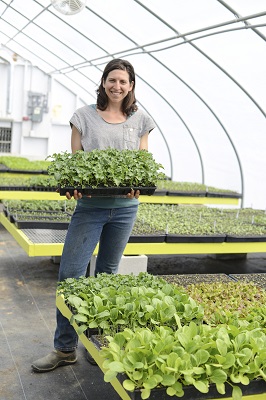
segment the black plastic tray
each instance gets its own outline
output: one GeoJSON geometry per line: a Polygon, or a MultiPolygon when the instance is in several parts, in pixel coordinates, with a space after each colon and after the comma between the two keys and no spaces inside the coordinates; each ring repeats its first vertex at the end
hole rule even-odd
{"type": "Polygon", "coordinates": [[[34,191],[40,191],[51,192],[55,192],[59,189],[56,187],[50,186],[46,186],[36,185],[32,187],[34,191]]]}
{"type": "Polygon", "coordinates": [[[2,185],[4,186],[0,186],[0,191],[32,191],[33,189],[33,187],[31,186],[16,186],[6,185],[2,185]]]}
{"type": "Polygon", "coordinates": [[[19,174],[47,174],[49,173],[45,170],[27,170],[11,169],[5,166],[1,166],[0,164],[0,172],[5,172],[19,174]]]}
{"type": "Polygon", "coordinates": [[[246,236],[230,235],[226,235],[226,242],[266,242],[266,235],[250,236],[246,236]]]}
{"type": "Polygon", "coordinates": [[[6,185],[2,185],[4,186],[0,186],[0,191],[39,191],[52,192],[56,192],[58,188],[57,187],[43,186],[18,186],[6,185]]]}
{"type": "Polygon", "coordinates": [[[206,192],[204,191],[184,191],[172,190],[168,190],[168,195],[171,196],[181,196],[198,197],[206,197],[206,192]]]}
{"type": "Polygon", "coordinates": [[[209,190],[206,194],[207,197],[211,197],[226,198],[242,198],[242,195],[238,193],[232,192],[209,192],[209,190]]]}
{"type": "Polygon", "coordinates": [[[168,190],[164,189],[156,189],[154,193],[154,195],[161,196],[167,196],[168,194],[168,190]]]}
{"type": "Polygon", "coordinates": [[[140,194],[143,195],[153,195],[156,189],[156,186],[152,187],[137,187],[133,186],[135,187],[107,187],[93,188],[89,187],[83,188],[66,187],[62,188],[62,187],[59,188],[59,192],[61,196],[65,196],[68,191],[72,197],[75,189],[79,192],[85,195],[92,195],[97,197],[100,196],[105,196],[109,197],[114,196],[126,195],[131,192],[132,188],[134,191],[139,190],[140,190],[140,194]]]}
{"type": "Polygon", "coordinates": [[[221,243],[225,241],[226,237],[226,235],[186,235],[170,234],[166,234],[166,242],[169,243],[221,243]]]}
{"type": "Polygon", "coordinates": [[[261,288],[266,289],[266,273],[251,273],[249,274],[230,274],[229,276],[236,280],[240,282],[252,282],[258,286],[263,287],[261,288]]]}
{"type": "Polygon", "coordinates": [[[165,234],[157,234],[159,235],[153,234],[149,234],[145,235],[131,235],[128,241],[130,243],[158,243],[165,242],[165,234]]]}
{"type": "MultiPolygon", "coordinates": [[[[209,392],[204,394],[200,392],[193,386],[183,386],[184,394],[181,400],[199,400],[218,399],[227,398],[232,396],[232,387],[227,383],[225,384],[226,390],[226,394],[222,395],[218,393],[215,385],[213,384],[210,385],[209,392]]],[[[249,385],[236,384],[241,388],[244,397],[245,396],[266,393],[266,383],[263,379],[255,381],[251,381],[249,385]]],[[[151,394],[148,400],[172,400],[177,397],[170,396],[166,394],[166,388],[156,388],[151,390],[151,394]]],[[[133,392],[126,391],[129,396],[132,400],[141,400],[141,391],[137,389],[133,392]]],[[[123,379],[119,379],[119,374],[117,377],[122,383],[123,379]]]]}
{"type": "MultiPolygon", "coordinates": [[[[49,220],[45,219],[45,220],[35,218],[37,220],[31,219],[27,220],[27,212],[20,215],[16,213],[10,213],[9,218],[11,222],[15,224],[18,229],[50,229],[63,230],[67,230],[70,222],[64,221],[57,221],[55,217],[58,217],[59,212],[46,211],[40,212],[38,210],[38,214],[45,214],[45,218],[47,218],[47,213],[49,216],[49,220]]],[[[60,212],[60,215],[64,215],[70,219],[71,214],[64,212],[60,212]]],[[[31,213],[29,211],[28,215],[31,213]]]]}
{"type": "MultiPolygon", "coordinates": [[[[215,384],[210,384],[209,391],[208,393],[202,393],[198,391],[195,387],[191,385],[187,386],[183,386],[184,393],[183,400],[196,400],[219,399],[232,396],[232,387],[226,383],[225,388],[226,393],[222,395],[218,393],[215,384]]],[[[262,378],[257,380],[251,381],[248,385],[236,384],[241,388],[243,395],[248,395],[261,394],[266,393],[266,382],[262,378]]],[[[166,392],[166,388],[156,388],[151,390],[151,394],[148,400],[169,400],[174,398],[173,396],[169,396],[166,392]]],[[[129,396],[132,400],[141,400],[141,390],[137,388],[134,392],[126,391],[129,396]]],[[[90,335],[90,339],[98,350],[102,347],[98,340],[94,335],[90,335]]],[[[125,374],[118,374],[116,378],[120,381],[121,385],[125,379],[128,379],[125,374]]]]}
{"type": "Polygon", "coordinates": [[[223,273],[216,273],[214,274],[186,274],[164,275],[160,275],[160,278],[162,278],[169,283],[179,285],[185,287],[192,284],[208,283],[212,284],[217,282],[224,283],[235,281],[232,277],[223,273]]]}

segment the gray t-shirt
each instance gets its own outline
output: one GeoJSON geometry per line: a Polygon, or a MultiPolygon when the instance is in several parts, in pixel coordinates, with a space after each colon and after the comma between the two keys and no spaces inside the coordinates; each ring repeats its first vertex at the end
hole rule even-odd
{"type": "MultiPolygon", "coordinates": [[[[81,107],[75,112],[70,120],[70,126],[74,125],[81,134],[81,141],[84,151],[90,151],[94,149],[101,149],[114,148],[120,150],[126,149],[133,150],[139,149],[140,139],[144,134],[155,128],[155,124],[152,118],[146,113],[139,109],[127,118],[126,122],[118,123],[107,123],[97,112],[95,104],[81,107]]],[[[139,204],[139,200],[135,198],[131,199],[118,197],[94,197],[88,198],[85,196],[78,200],[78,205],[89,208],[93,207],[102,208],[116,208],[133,206],[139,204]]]]}
{"type": "Polygon", "coordinates": [[[152,118],[146,113],[139,109],[130,116],[129,116],[125,122],[117,123],[107,123],[97,112],[96,105],[88,105],[78,109],[70,120],[71,128],[73,124],[81,134],[81,141],[84,151],[90,151],[94,149],[100,149],[115,148],[119,150],[127,149],[131,150],[135,150],[139,149],[140,141],[141,136],[155,128],[155,124],[152,118]]]}

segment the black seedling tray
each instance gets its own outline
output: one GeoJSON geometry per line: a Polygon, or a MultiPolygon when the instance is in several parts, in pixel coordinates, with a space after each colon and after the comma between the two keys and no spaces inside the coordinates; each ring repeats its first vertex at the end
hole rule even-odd
{"type": "Polygon", "coordinates": [[[48,211],[38,212],[38,218],[37,215],[35,220],[34,216],[30,214],[30,212],[20,214],[18,213],[14,213],[9,216],[11,222],[15,224],[18,229],[48,229],[67,230],[69,225],[71,214],[64,212],[56,212],[48,211]],[[69,221],[64,221],[56,220],[60,214],[66,216],[64,217],[69,217],[69,221]],[[27,218],[28,215],[28,220],[27,218]]]}
{"type": "Polygon", "coordinates": [[[165,234],[157,234],[159,235],[153,234],[145,234],[141,235],[131,235],[128,241],[128,243],[160,243],[165,242],[165,234]]]}
{"type": "Polygon", "coordinates": [[[225,241],[228,242],[266,242],[266,236],[264,235],[258,235],[254,236],[250,235],[251,236],[245,235],[247,236],[233,235],[226,235],[226,237],[225,241]]]}
{"type": "Polygon", "coordinates": [[[105,196],[110,197],[115,196],[126,195],[131,192],[132,188],[134,191],[139,190],[140,190],[140,194],[143,195],[153,195],[156,189],[156,186],[152,187],[137,187],[133,186],[135,187],[102,187],[96,188],[88,187],[82,188],[76,187],[78,188],[70,187],[61,187],[59,188],[59,192],[61,196],[65,196],[68,191],[72,197],[75,189],[76,191],[85,195],[92,195],[97,197],[100,196],[105,196]]]}
{"type": "Polygon", "coordinates": [[[221,243],[225,241],[226,237],[225,235],[186,235],[170,234],[166,234],[166,242],[169,243],[221,243]]]}

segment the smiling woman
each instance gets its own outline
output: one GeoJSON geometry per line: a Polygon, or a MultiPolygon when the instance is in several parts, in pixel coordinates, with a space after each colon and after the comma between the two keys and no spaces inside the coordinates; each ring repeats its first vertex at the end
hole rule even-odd
{"type": "MultiPolygon", "coordinates": [[[[87,105],[77,110],[69,121],[72,128],[72,152],[78,157],[82,151],[89,152],[111,148],[117,151],[130,150],[148,150],[148,135],[155,126],[154,122],[148,114],[138,109],[135,96],[135,74],[133,66],[127,60],[115,59],[108,63],[103,73],[100,85],[97,91],[97,104],[87,105]]],[[[77,278],[86,274],[87,267],[97,243],[99,243],[99,248],[95,270],[95,275],[102,273],[113,274],[117,272],[119,263],[133,228],[138,208],[140,191],[131,189],[123,198],[86,196],[74,189],[73,196],[78,202],[69,226],[61,259],[59,274],[59,281],[69,278],[77,278]]],[[[66,318],[57,310],[57,326],[54,338],[55,351],[36,361],[32,365],[33,371],[42,372],[50,371],[62,365],[72,364],[76,362],[76,349],[78,342],[77,334],[66,318]]],[[[141,163],[138,159],[135,163],[127,165],[129,174],[133,176],[141,163]]],[[[66,192],[67,199],[71,199],[73,193],[66,192]]],[[[114,157],[110,153],[110,158],[114,157]]]]}

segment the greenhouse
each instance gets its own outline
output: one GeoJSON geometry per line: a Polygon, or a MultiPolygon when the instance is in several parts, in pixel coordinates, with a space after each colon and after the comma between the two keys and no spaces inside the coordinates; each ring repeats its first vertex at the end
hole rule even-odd
{"type": "Polygon", "coordinates": [[[266,5],[264,0],[0,0],[0,269],[1,293],[0,322],[3,379],[0,385],[0,400],[23,399],[159,400],[182,398],[186,400],[224,399],[229,400],[266,400],[266,293],[266,188],[263,177],[266,170],[266,5]],[[104,245],[104,233],[86,234],[77,228],[85,224],[85,217],[77,217],[82,208],[83,216],[97,213],[97,221],[110,209],[110,220],[126,210],[131,212],[130,231],[109,231],[110,246],[104,245]],[[34,362],[53,350],[56,306],[80,342],[76,351],[72,345],[55,346],[51,368],[34,362]],[[92,246],[84,274],[63,276],[63,269],[81,246],[92,246]],[[100,267],[103,252],[120,254],[116,267],[100,267]],[[67,252],[74,226],[77,232],[71,249],[67,252]]]}

